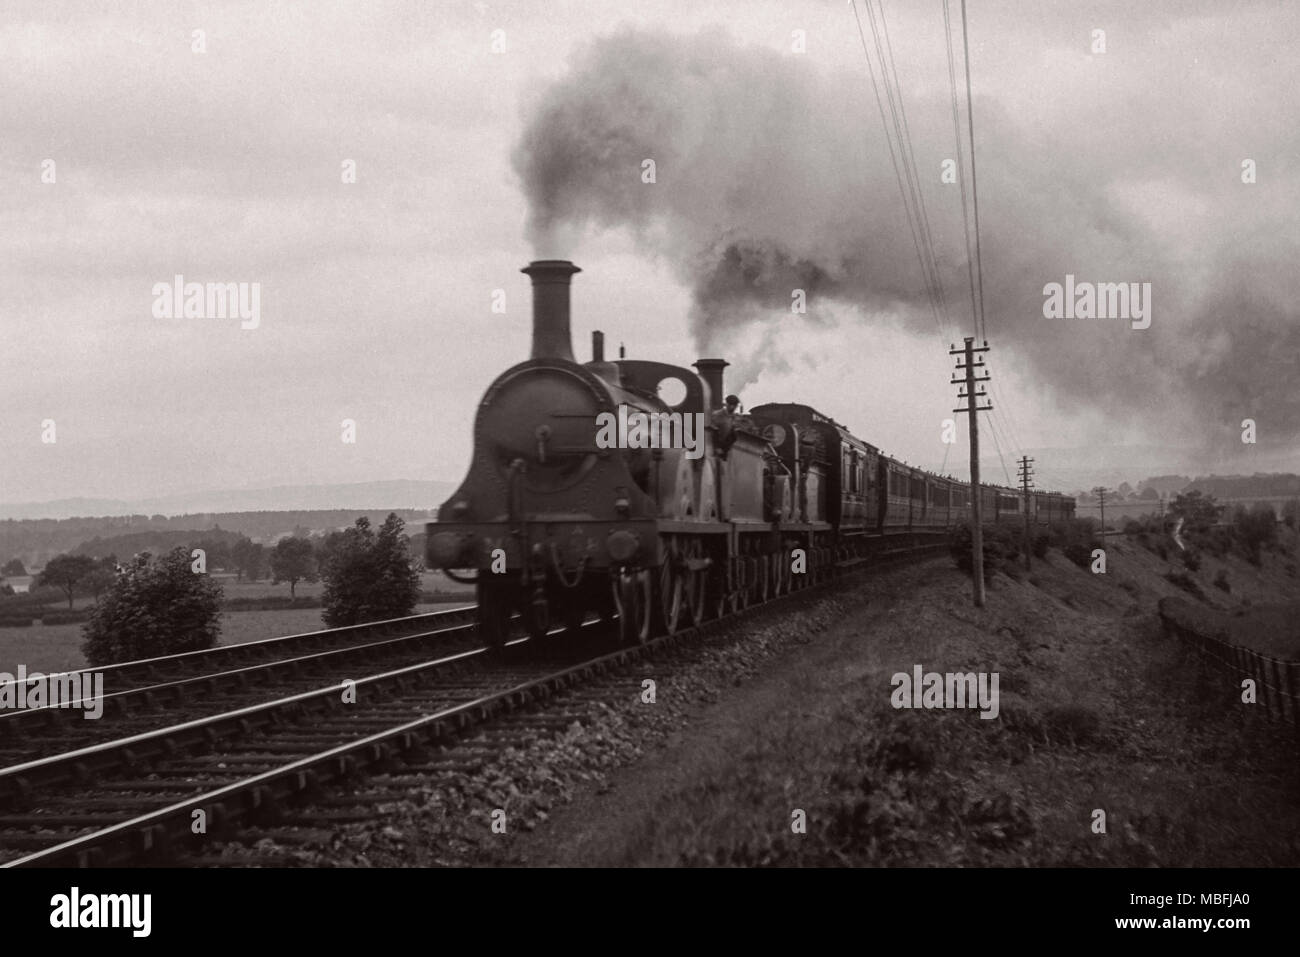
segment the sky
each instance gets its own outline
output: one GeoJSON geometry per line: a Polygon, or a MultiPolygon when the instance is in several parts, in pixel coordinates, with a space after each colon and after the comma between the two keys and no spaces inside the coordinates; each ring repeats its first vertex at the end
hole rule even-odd
{"type": "MultiPolygon", "coordinates": [[[[595,328],[633,356],[685,365],[706,353],[730,359],[728,386],[748,404],[807,401],[899,459],[964,476],[967,446],[940,441],[956,402],[949,345],[974,332],[959,188],[940,177],[956,147],[941,0],[884,3],[883,10],[947,313],[930,309],[853,11],[867,21],[866,2],[418,3],[108,3],[4,0],[0,28],[0,331],[0,503],[87,496],[131,499],[209,489],[406,479],[460,480],[470,459],[474,409],[493,378],[529,353],[531,296],[520,267],[542,255],[574,260],[574,351],[585,360],[595,328]],[[259,321],[159,315],[157,285],[184,281],[259,284],[259,321]],[[792,288],[807,292],[807,313],[790,312],[792,288]],[[656,160],[656,182],[643,182],[643,160],[656,160]]],[[[1291,3],[968,2],[985,326],[995,409],[984,431],[1014,476],[1014,455],[1035,454],[1042,486],[1067,487],[1087,463],[1127,456],[1134,469],[1234,473],[1300,468],[1300,319],[1299,16],[1291,3]],[[1124,319],[1046,319],[1044,287],[1070,274],[1080,281],[1151,283],[1151,326],[1136,330],[1124,319]],[[1255,420],[1255,443],[1241,442],[1243,419],[1255,420]]],[[[960,27],[955,30],[960,127],[967,124],[960,27]]]]}

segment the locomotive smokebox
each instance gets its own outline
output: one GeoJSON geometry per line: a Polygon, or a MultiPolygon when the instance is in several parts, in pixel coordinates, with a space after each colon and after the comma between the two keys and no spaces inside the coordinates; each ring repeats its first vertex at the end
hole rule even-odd
{"type": "Polygon", "coordinates": [[[520,271],[530,276],[533,290],[533,333],[531,359],[559,358],[574,361],[571,338],[570,319],[570,293],[571,277],[582,270],[569,261],[561,260],[539,260],[531,263],[520,271]]]}

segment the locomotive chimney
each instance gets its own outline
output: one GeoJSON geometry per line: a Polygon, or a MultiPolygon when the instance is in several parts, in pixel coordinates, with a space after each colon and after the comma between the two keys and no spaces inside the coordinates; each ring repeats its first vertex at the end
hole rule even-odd
{"type": "Polygon", "coordinates": [[[722,359],[715,359],[701,358],[693,364],[700,376],[708,385],[711,397],[711,406],[710,411],[721,407],[724,403],[725,393],[723,389],[723,369],[730,364],[722,359]]]}
{"type": "Polygon", "coordinates": [[[596,330],[592,332],[592,362],[604,362],[604,335],[602,331],[596,330]]]}
{"type": "Polygon", "coordinates": [[[533,290],[533,336],[531,358],[560,358],[575,362],[572,348],[570,326],[570,287],[572,275],[582,270],[571,262],[562,260],[539,260],[531,263],[520,271],[530,276],[533,290]]]}

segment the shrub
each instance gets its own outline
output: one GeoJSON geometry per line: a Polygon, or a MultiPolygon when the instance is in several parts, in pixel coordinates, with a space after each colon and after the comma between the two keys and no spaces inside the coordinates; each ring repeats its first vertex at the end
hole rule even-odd
{"type": "Polygon", "coordinates": [[[413,614],[420,590],[420,578],[408,550],[408,537],[403,533],[404,523],[395,513],[390,513],[376,535],[366,517],[358,518],[354,526],[332,538],[322,573],[325,584],[322,596],[323,611],[322,618],[327,627],[341,627],[365,622],[403,617],[413,614]]]}
{"type": "Polygon", "coordinates": [[[91,609],[76,609],[46,612],[41,618],[42,624],[46,626],[87,622],[91,614],[91,609]]]}
{"type": "Polygon", "coordinates": [[[1195,549],[1189,548],[1182,555],[1183,562],[1186,568],[1193,572],[1198,571],[1201,565],[1201,556],[1195,549]]]}
{"type": "Polygon", "coordinates": [[[1258,503],[1249,511],[1240,507],[1234,512],[1233,529],[1243,546],[1248,560],[1258,566],[1261,562],[1261,549],[1275,544],[1277,540],[1277,517],[1271,505],[1264,503],[1258,503]]]}
{"type": "Polygon", "coordinates": [[[1101,546],[1097,533],[1097,523],[1091,519],[1074,519],[1053,526],[1051,532],[1053,542],[1071,562],[1083,568],[1090,567],[1092,560],[1092,551],[1101,546]]]}
{"type": "Polygon", "coordinates": [[[1224,557],[1232,551],[1235,535],[1233,530],[1222,527],[1214,527],[1208,531],[1188,536],[1189,541],[1193,542],[1215,557],[1224,557]]]}
{"type": "Polygon", "coordinates": [[[1033,555],[1039,558],[1045,558],[1052,541],[1051,535],[1047,532],[1043,531],[1039,531],[1033,536],[1031,547],[1033,555]]]}
{"type": "Polygon", "coordinates": [[[179,547],[158,558],[142,552],[119,572],[113,584],[92,610],[91,617],[84,627],[83,653],[91,666],[203,649],[214,645],[219,637],[222,587],[207,575],[193,572],[188,548],[179,547]]]}
{"type": "MultiPolygon", "coordinates": [[[[983,557],[983,572],[986,583],[995,572],[1012,570],[1021,553],[1019,532],[1006,525],[985,525],[983,529],[982,551],[983,557]]],[[[958,568],[968,575],[973,573],[972,536],[970,526],[964,523],[955,527],[950,539],[950,552],[958,568]]]]}
{"type": "Polygon", "coordinates": [[[1176,586],[1200,599],[1205,600],[1205,594],[1196,581],[1189,575],[1185,572],[1171,572],[1164,575],[1165,579],[1176,586]]]}
{"type": "Polygon", "coordinates": [[[1088,744],[1098,738],[1101,727],[1101,718],[1095,710],[1086,706],[1074,704],[1049,707],[1043,716],[1043,726],[1050,739],[1068,742],[1072,745],[1088,744]]]}
{"type": "Polygon", "coordinates": [[[1088,543],[1078,542],[1072,542],[1064,547],[1062,551],[1067,559],[1081,568],[1089,568],[1093,559],[1092,555],[1093,549],[1088,543]]]}
{"type": "Polygon", "coordinates": [[[29,616],[11,615],[0,617],[0,628],[17,627],[30,627],[33,623],[33,618],[29,616]]]}
{"type": "Polygon", "coordinates": [[[43,588],[39,587],[32,589],[25,593],[16,593],[12,595],[0,596],[0,615],[10,612],[39,614],[45,606],[63,601],[63,594],[56,588],[43,588]]]}

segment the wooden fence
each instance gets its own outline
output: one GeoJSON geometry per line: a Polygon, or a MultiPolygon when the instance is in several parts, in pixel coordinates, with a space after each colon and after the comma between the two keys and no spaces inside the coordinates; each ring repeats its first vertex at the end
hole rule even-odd
{"type": "Polygon", "coordinates": [[[1163,598],[1158,605],[1165,631],[1178,637],[1196,650],[1201,661],[1215,669],[1231,675],[1240,695],[1242,680],[1249,679],[1255,682],[1256,708],[1261,708],[1270,720],[1292,725],[1300,739],[1300,662],[1275,658],[1231,642],[1213,610],[1181,598],[1163,598]]]}

